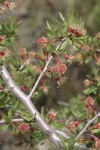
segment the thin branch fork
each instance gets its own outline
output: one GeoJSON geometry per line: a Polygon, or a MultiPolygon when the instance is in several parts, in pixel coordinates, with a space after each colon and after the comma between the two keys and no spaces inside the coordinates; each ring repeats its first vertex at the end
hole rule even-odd
{"type": "Polygon", "coordinates": [[[85,131],[86,133],[87,128],[97,119],[100,117],[100,111],[96,116],[89,120],[85,126],[77,136],[75,140],[77,141],[84,133],[85,131]]]}

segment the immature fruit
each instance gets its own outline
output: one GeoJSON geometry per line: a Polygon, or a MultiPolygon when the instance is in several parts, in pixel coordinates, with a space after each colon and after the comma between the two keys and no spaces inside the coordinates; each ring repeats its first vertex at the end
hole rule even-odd
{"type": "Polygon", "coordinates": [[[24,123],[23,123],[18,126],[18,130],[23,133],[28,132],[30,128],[28,124],[24,123]]]}
{"type": "Polygon", "coordinates": [[[67,68],[65,64],[60,63],[60,64],[57,65],[59,69],[60,74],[64,74],[67,70],[67,68]]]}

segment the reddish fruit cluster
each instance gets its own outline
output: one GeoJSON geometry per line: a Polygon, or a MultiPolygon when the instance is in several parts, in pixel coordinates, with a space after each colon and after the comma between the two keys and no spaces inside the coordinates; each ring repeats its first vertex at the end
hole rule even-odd
{"type": "Polygon", "coordinates": [[[74,25],[69,25],[67,31],[69,36],[70,35],[82,36],[86,34],[86,30],[80,28],[79,25],[73,24],[74,25]]]}
{"type": "Polygon", "coordinates": [[[71,131],[75,131],[77,126],[78,126],[79,122],[77,121],[71,121],[68,126],[68,129],[71,131]]]}
{"type": "Polygon", "coordinates": [[[37,40],[37,43],[42,45],[46,45],[50,44],[50,41],[46,38],[44,36],[40,38],[37,40]]]}
{"type": "Polygon", "coordinates": [[[57,65],[56,65],[51,68],[51,72],[54,73],[63,75],[67,70],[67,68],[65,64],[61,63],[57,63],[57,65]]]}
{"type": "Polygon", "coordinates": [[[85,104],[88,110],[89,108],[89,110],[93,109],[95,102],[90,96],[86,99],[85,104]]]}

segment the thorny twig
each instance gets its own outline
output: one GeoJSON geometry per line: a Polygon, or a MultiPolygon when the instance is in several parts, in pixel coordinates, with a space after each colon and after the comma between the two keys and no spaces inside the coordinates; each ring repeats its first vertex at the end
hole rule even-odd
{"type": "MultiPolygon", "coordinates": [[[[34,119],[34,115],[35,117],[35,119],[37,124],[41,129],[45,135],[47,135],[49,139],[53,142],[56,147],[60,150],[63,148],[62,143],[59,137],[55,131],[46,123],[40,115],[39,113],[33,104],[31,100],[31,97],[39,83],[39,82],[47,69],[47,68],[53,57],[54,56],[50,56],[49,60],[47,61],[45,66],[43,70],[37,80],[29,95],[27,95],[23,92],[21,90],[16,84],[5,67],[6,66],[1,66],[0,69],[0,74],[3,80],[7,86],[9,90],[10,91],[24,104],[34,119]]],[[[56,52],[57,51],[63,42],[64,40],[60,42],[56,48],[56,52]]]]}
{"type": "MultiPolygon", "coordinates": [[[[35,84],[32,89],[29,95],[29,98],[33,97],[32,96],[32,95],[37,87],[42,77],[45,73],[47,69],[47,68],[51,61],[53,57],[54,56],[50,56],[48,60],[45,65],[45,66],[43,70],[39,76],[36,82],[35,83],[35,84]]],[[[57,46],[55,50],[56,52],[58,50],[61,45],[65,40],[64,38],[57,46]]]]}
{"type": "Polygon", "coordinates": [[[97,119],[98,119],[99,116],[100,118],[100,111],[96,116],[89,120],[85,126],[77,136],[75,140],[77,141],[83,134],[85,131],[86,133],[87,128],[97,119]]]}

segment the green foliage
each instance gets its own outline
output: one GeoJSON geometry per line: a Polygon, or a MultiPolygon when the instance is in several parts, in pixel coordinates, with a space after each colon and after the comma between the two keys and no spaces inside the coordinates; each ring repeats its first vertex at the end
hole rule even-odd
{"type": "MultiPolygon", "coordinates": [[[[9,49],[14,47],[13,41],[16,36],[16,28],[18,24],[14,23],[12,19],[9,19],[8,24],[0,23],[0,65],[6,66],[9,72],[19,88],[27,95],[32,88],[36,81],[39,75],[42,71],[47,61],[49,56],[52,55],[54,61],[48,66],[47,71],[43,76],[43,80],[40,81],[40,85],[36,92],[32,96],[32,101],[37,98],[39,99],[43,93],[48,94],[49,92],[47,84],[47,78],[54,78],[59,87],[67,78],[63,76],[72,63],[76,62],[80,64],[78,65],[85,64],[92,65],[91,74],[87,75],[87,79],[83,82],[84,84],[84,88],[82,94],[71,99],[64,108],[60,110],[58,108],[58,115],[53,108],[50,112],[43,108],[41,110],[41,115],[46,122],[55,130],[64,130],[68,131],[71,137],[67,142],[61,137],[62,142],[65,150],[70,149],[76,149],[74,146],[76,142],[75,139],[76,137],[84,127],[88,120],[95,116],[98,111],[98,104],[100,104],[100,70],[99,71],[100,63],[100,58],[98,50],[100,45],[100,35],[98,34],[93,37],[87,36],[83,21],[76,16],[72,12],[68,19],[64,18],[64,16],[59,12],[60,21],[56,19],[54,23],[47,21],[47,31],[48,39],[44,37],[40,38],[35,42],[39,45],[40,51],[39,55],[32,51],[28,53],[25,49],[21,49],[21,51],[15,54],[9,49]],[[63,59],[63,54],[66,54],[66,62],[63,63],[59,58],[58,53],[63,59]],[[69,116],[72,116],[72,120],[67,123],[65,123],[69,116]],[[57,50],[58,43],[60,45],[57,50]],[[30,60],[27,64],[27,60],[30,60]],[[37,64],[37,60],[40,62],[37,64]],[[36,60],[36,66],[35,63],[35,58],[36,60]]],[[[6,125],[2,125],[0,128],[2,130],[6,130],[10,126],[15,134],[22,134],[26,141],[30,142],[30,134],[33,141],[38,142],[46,137],[43,132],[38,128],[36,124],[36,113],[33,119],[26,109],[11,92],[7,89],[7,87],[0,77],[0,119],[4,119],[6,121],[6,125]],[[20,131],[18,127],[21,123],[13,124],[12,119],[17,117],[23,118],[23,122],[28,124],[30,128],[28,132],[24,134],[24,133],[20,131]]],[[[91,136],[96,136],[99,138],[100,134],[99,129],[95,129],[95,122],[93,122],[90,127],[87,131],[83,136],[87,137],[86,133],[91,134],[91,136]]],[[[93,145],[91,140],[85,140],[84,143],[86,145],[93,145]]],[[[99,119],[96,123],[100,123],[99,119]]],[[[79,146],[77,149],[80,149],[79,146]]],[[[77,142],[81,143],[80,141],[77,142]]]]}

